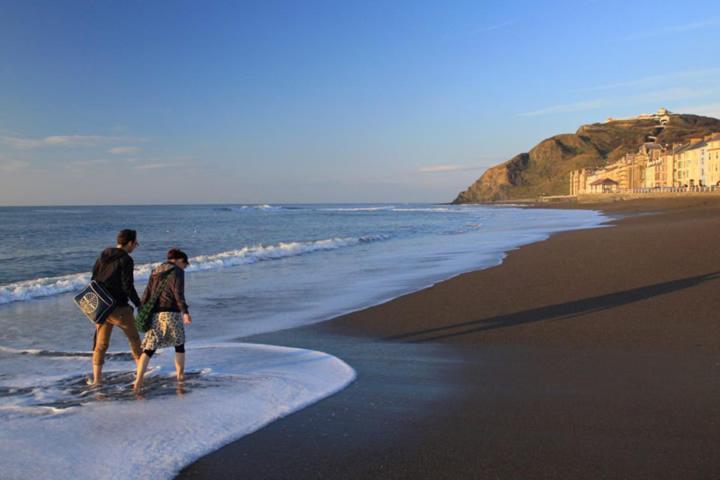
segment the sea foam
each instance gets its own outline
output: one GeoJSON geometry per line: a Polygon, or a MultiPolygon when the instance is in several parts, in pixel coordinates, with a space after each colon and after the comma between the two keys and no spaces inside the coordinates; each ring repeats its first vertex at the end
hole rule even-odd
{"type": "Polygon", "coordinates": [[[332,212],[345,212],[349,213],[356,212],[387,212],[410,213],[472,213],[472,211],[468,209],[444,207],[397,207],[393,205],[386,205],[388,206],[365,207],[345,207],[323,208],[318,209],[319,211],[332,212]]]}
{"type": "Polygon", "coordinates": [[[247,210],[263,210],[267,211],[272,210],[282,210],[283,207],[266,204],[257,204],[253,205],[226,206],[214,208],[218,211],[237,212],[241,212],[247,210]]]}
{"type": "Polygon", "coordinates": [[[318,209],[319,211],[338,212],[364,212],[387,211],[392,211],[395,206],[379,206],[377,207],[348,207],[326,208],[322,208],[318,209]]]}
{"type": "MultiPolygon", "coordinates": [[[[172,377],[174,369],[172,351],[161,351],[153,359],[154,370],[146,379],[146,392],[143,398],[135,398],[128,382],[133,375],[108,368],[106,390],[95,391],[71,375],[31,388],[19,389],[16,395],[9,393],[0,409],[0,470],[4,479],[73,477],[81,479],[172,478],[184,466],[206,454],[281,417],[300,409],[342,389],[355,379],[355,371],[337,358],[322,352],[264,345],[227,343],[188,348],[189,371],[184,385],[178,385],[172,377]]],[[[62,365],[69,372],[80,366],[62,365]]],[[[127,361],[123,368],[129,371],[132,363],[127,361]]]]}

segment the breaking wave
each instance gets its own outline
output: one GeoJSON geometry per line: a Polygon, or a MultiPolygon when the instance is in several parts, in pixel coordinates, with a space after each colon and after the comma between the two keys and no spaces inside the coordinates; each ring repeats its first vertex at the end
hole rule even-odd
{"type": "MultiPolygon", "coordinates": [[[[196,271],[217,270],[228,267],[284,258],[316,252],[332,250],[388,239],[388,235],[366,235],[368,236],[337,238],[299,242],[283,242],[270,246],[257,245],[210,255],[202,255],[191,258],[191,265],[185,270],[189,272],[196,271]]],[[[40,278],[12,283],[0,286],[0,305],[20,301],[25,301],[79,290],[89,283],[91,276],[90,272],[60,276],[40,278]]],[[[135,281],[146,281],[152,271],[159,263],[149,263],[136,266],[135,271],[135,281]]]]}
{"type": "Polygon", "coordinates": [[[325,208],[319,209],[320,211],[341,212],[381,212],[386,211],[406,213],[410,212],[431,213],[445,213],[449,212],[454,213],[464,213],[469,210],[445,207],[397,207],[393,205],[387,206],[369,207],[325,208]]]}
{"type": "Polygon", "coordinates": [[[431,213],[440,212],[465,213],[465,211],[461,210],[444,207],[437,207],[433,208],[395,208],[391,211],[400,212],[416,212],[431,213]]]}
{"type": "Polygon", "coordinates": [[[324,208],[318,209],[319,211],[340,212],[363,212],[386,211],[391,210],[395,208],[394,206],[380,206],[378,207],[352,207],[324,208]]]}
{"type": "Polygon", "coordinates": [[[280,210],[284,209],[283,207],[266,204],[259,204],[255,205],[247,205],[216,207],[215,210],[220,211],[234,212],[248,210],[262,210],[266,211],[275,210],[280,210]]]}

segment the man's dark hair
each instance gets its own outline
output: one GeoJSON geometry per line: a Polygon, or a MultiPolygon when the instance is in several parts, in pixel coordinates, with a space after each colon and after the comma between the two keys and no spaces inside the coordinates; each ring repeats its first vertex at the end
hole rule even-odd
{"type": "Polygon", "coordinates": [[[131,242],[136,241],[137,235],[136,230],[128,229],[122,229],[117,235],[117,245],[124,246],[131,242]]]}

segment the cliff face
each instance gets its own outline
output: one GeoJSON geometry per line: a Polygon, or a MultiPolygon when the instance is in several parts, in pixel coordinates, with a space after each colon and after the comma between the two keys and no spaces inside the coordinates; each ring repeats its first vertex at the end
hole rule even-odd
{"type": "Polygon", "coordinates": [[[626,154],[636,152],[642,144],[648,141],[648,137],[655,137],[655,141],[662,144],[683,143],[693,137],[697,137],[720,131],[720,120],[714,118],[682,114],[671,114],[664,126],[654,119],[633,119],[586,125],[580,127],[575,134],[560,134],[542,141],[528,152],[517,155],[508,161],[490,168],[466,190],[460,193],[452,203],[469,203],[535,197],[542,195],[561,195],[569,193],[569,172],[576,169],[600,167],[617,160],[626,154]]]}

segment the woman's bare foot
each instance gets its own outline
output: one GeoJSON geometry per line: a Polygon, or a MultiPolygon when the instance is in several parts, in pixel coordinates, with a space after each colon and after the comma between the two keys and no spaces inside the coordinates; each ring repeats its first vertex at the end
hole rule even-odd
{"type": "Polygon", "coordinates": [[[144,377],[150,358],[147,354],[143,353],[137,363],[136,379],[133,385],[133,390],[135,393],[139,393],[142,387],[144,377]]]}
{"type": "Polygon", "coordinates": [[[175,363],[176,377],[179,382],[183,382],[185,378],[184,374],[185,360],[185,352],[175,352],[175,363]]]}
{"type": "Polygon", "coordinates": [[[178,396],[183,396],[186,392],[186,390],[185,385],[183,381],[178,381],[177,385],[176,386],[176,392],[178,396]]]}

